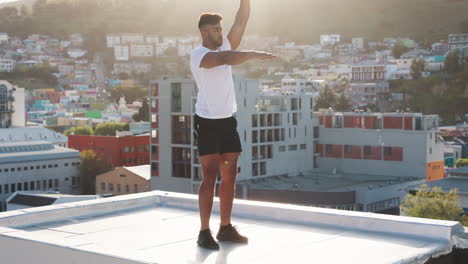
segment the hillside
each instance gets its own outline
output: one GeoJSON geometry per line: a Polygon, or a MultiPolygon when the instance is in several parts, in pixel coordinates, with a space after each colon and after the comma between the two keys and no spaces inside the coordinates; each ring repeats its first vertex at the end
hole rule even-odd
{"type": "MultiPolygon", "coordinates": [[[[447,33],[468,31],[468,1],[464,0],[303,0],[252,0],[252,15],[247,33],[268,35],[279,35],[282,39],[303,42],[317,42],[321,33],[339,33],[345,37],[362,36],[372,40],[393,36],[414,37],[419,40],[433,40],[447,39],[447,33]]],[[[132,31],[168,34],[179,34],[196,33],[196,19],[201,12],[219,12],[225,15],[227,27],[232,23],[239,2],[235,0],[198,0],[194,1],[178,0],[71,0],[65,2],[75,4],[63,4],[61,0],[53,0],[46,8],[34,13],[33,20],[34,29],[43,32],[70,32],[74,31],[87,32],[92,29],[102,31],[132,31]]],[[[14,4],[18,6],[25,2],[30,7],[33,0],[23,0],[14,4]]],[[[0,31],[7,31],[5,23],[0,23],[0,31]]]]}

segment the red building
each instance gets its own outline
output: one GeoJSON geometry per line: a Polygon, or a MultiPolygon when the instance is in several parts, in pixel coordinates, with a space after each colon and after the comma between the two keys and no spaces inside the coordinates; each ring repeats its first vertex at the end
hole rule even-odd
{"type": "Polygon", "coordinates": [[[92,150],[104,160],[115,167],[122,166],[136,166],[149,164],[149,158],[150,154],[149,149],[150,138],[149,135],[126,136],[122,137],[106,136],[92,136],[70,135],[68,138],[69,147],[80,151],[87,150],[92,150]]]}

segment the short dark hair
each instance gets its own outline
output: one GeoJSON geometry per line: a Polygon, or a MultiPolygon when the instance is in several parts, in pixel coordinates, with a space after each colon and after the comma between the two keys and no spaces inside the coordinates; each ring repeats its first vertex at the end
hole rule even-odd
{"type": "Polygon", "coordinates": [[[219,23],[223,19],[222,15],[215,13],[204,13],[200,15],[200,16],[198,24],[199,29],[200,29],[205,25],[215,25],[219,23]]]}

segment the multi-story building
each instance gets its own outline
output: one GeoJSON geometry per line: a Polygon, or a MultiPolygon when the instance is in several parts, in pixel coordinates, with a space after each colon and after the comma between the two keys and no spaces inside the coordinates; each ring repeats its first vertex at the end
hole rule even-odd
{"type": "Polygon", "coordinates": [[[146,35],[145,38],[146,43],[156,44],[159,43],[159,36],[157,35],[146,35]]]}
{"type": "Polygon", "coordinates": [[[0,72],[13,72],[13,71],[15,67],[15,60],[7,58],[1,58],[0,56],[0,72]]]}
{"type": "Polygon", "coordinates": [[[140,165],[142,166],[126,167],[117,167],[110,171],[96,176],[96,194],[111,194],[115,196],[119,195],[123,195],[142,192],[146,192],[150,191],[150,182],[151,178],[150,173],[150,165],[140,165]]]}
{"type": "Polygon", "coordinates": [[[108,48],[112,48],[117,45],[121,43],[121,36],[117,34],[107,34],[106,38],[107,46],[108,48]]]}
{"type": "Polygon", "coordinates": [[[362,38],[352,38],[352,45],[355,50],[359,50],[364,49],[364,39],[362,38]]]}
{"type": "Polygon", "coordinates": [[[43,127],[19,127],[17,128],[6,128],[0,129],[0,144],[5,143],[31,142],[38,141],[46,141],[60,147],[68,147],[68,138],[61,134],[43,127]]]}
{"type": "Polygon", "coordinates": [[[0,80],[0,128],[19,127],[25,127],[25,97],[24,88],[13,87],[9,82],[0,80]]]}
{"type": "Polygon", "coordinates": [[[51,143],[43,141],[35,141],[33,142],[27,142],[5,143],[0,144],[0,196],[5,197],[16,191],[41,190],[54,190],[63,193],[77,193],[80,180],[78,167],[80,164],[80,155],[78,151],[55,146],[51,143]]]}
{"type": "Polygon", "coordinates": [[[339,113],[328,110],[323,110],[319,113],[320,133],[320,139],[315,148],[320,155],[318,167],[344,173],[356,173],[393,176],[412,177],[433,181],[444,177],[444,147],[443,140],[439,135],[438,116],[426,115],[415,113],[368,113],[364,112],[356,113],[339,113]]]}
{"type": "Polygon", "coordinates": [[[0,33],[0,44],[4,43],[9,41],[9,37],[7,33],[1,32],[0,33]]]}
{"type": "Polygon", "coordinates": [[[131,44],[130,49],[131,58],[132,57],[150,57],[154,56],[154,46],[151,44],[131,44]]]}
{"type": "Polygon", "coordinates": [[[320,91],[315,89],[318,87],[314,87],[313,83],[309,80],[287,78],[283,78],[285,79],[282,79],[282,83],[281,90],[286,93],[316,93],[320,91]]]}
{"type": "Polygon", "coordinates": [[[115,45],[114,48],[114,52],[115,60],[120,61],[128,61],[130,56],[129,46],[127,45],[115,45]]]}
{"type": "Polygon", "coordinates": [[[467,47],[468,45],[468,34],[449,34],[448,41],[449,46],[449,50],[450,50],[454,48],[460,48],[467,47]]]}
{"type": "Polygon", "coordinates": [[[329,45],[334,45],[340,42],[340,40],[341,36],[338,34],[329,34],[327,35],[321,35],[320,38],[320,43],[322,46],[329,45]]]}
{"type": "Polygon", "coordinates": [[[80,151],[87,150],[92,150],[106,162],[114,167],[123,166],[135,166],[149,164],[149,135],[126,136],[122,137],[106,136],[69,135],[68,140],[69,147],[80,151]]]}
{"type": "Polygon", "coordinates": [[[151,72],[152,66],[151,64],[147,63],[141,63],[133,62],[131,63],[114,63],[113,72],[115,74],[123,73],[124,72],[130,74],[134,72],[139,73],[147,73],[151,72]]]}
{"type": "Polygon", "coordinates": [[[351,83],[347,89],[346,87],[345,93],[346,97],[350,99],[353,105],[359,107],[368,105],[375,104],[379,101],[384,100],[390,96],[389,89],[389,83],[387,82],[358,83],[351,83]]]}
{"type": "Polygon", "coordinates": [[[127,33],[121,35],[121,43],[124,44],[140,43],[144,43],[145,39],[143,34],[137,34],[127,33]]]}
{"type": "Polygon", "coordinates": [[[379,63],[375,61],[363,61],[352,65],[352,71],[351,80],[354,81],[381,81],[385,80],[386,74],[386,65],[383,63],[379,63]]]}
{"type": "MultiPolygon", "coordinates": [[[[247,180],[267,177],[275,175],[296,175],[303,171],[312,170],[314,166],[313,159],[313,144],[314,140],[313,103],[313,96],[305,94],[294,94],[290,95],[282,94],[262,93],[259,88],[259,82],[255,80],[248,80],[236,75],[234,79],[238,109],[236,116],[238,123],[238,130],[242,144],[243,150],[238,162],[239,180],[247,180]]],[[[152,189],[186,192],[191,193],[196,192],[202,176],[200,163],[198,159],[197,148],[194,144],[192,131],[196,97],[196,86],[193,80],[187,79],[168,79],[153,83],[151,87],[150,102],[152,128],[151,133],[151,153],[152,189]]]]}

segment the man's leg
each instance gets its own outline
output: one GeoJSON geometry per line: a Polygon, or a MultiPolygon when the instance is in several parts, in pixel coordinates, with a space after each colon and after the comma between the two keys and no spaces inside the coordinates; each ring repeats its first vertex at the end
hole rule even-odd
{"type": "Polygon", "coordinates": [[[210,218],[212,211],[214,192],[215,187],[219,170],[219,163],[221,159],[220,154],[208,154],[200,157],[202,167],[203,175],[201,184],[200,184],[198,196],[199,196],[199,205],[201,224],[201,231],[211,228],[209,226],[210,218]]]}
{"type": "Polygon", "coordinates": [[[223,226],[231,224],[231,216],[235,191],[237,172],[237,161],[240,153],[223,153],[219,162],[222,178],[219,191],[220,203],[220,209],[221,225],[223,226]]]}

